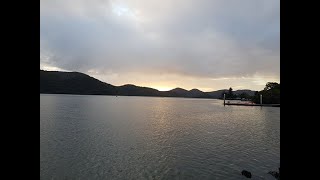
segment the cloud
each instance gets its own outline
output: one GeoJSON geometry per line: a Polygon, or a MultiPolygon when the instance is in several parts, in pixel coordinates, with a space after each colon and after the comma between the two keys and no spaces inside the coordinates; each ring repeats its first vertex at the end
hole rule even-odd
{"type": "Polygon", "coordinates": [[[186,77],[205,80],[211,78],[258,77],[267,80],[270,76],[279,81],[280,71],[280,49],[279,44],[280,18],[279,1],[273,0],[245,0],[241,1],[233,0],[179,0],[175,1],[169,0],[154,1],[146,0],[108,1],[96,0],[92,1],[78,0],[70,0],[66,1],[58,0],[41,0],[40,35],[40,66],[45,65],[73,71],[80,71],[86,73],[92,73],[104,79],[119,82],[130,74],[136,75],[137,79],[149,76],[155,81],[164,79],[156,79],[166,73],[167,81],[176,76],[181,78],[186,77]]]}

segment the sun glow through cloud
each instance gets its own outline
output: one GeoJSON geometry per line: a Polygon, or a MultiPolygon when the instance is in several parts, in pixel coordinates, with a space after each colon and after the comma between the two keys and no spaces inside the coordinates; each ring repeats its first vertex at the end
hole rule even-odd
{"type": "Polygon", "coordinates": [[[175,88],[170,87],[159,87],[155,86],[152,88],[154,88],[160,91],[168,91],[175,88]]]}
{"type": "Polygon", "coordinates": [[[126,15],[130,15],[130,12],[128,8],[124,6],[118,5],[116,5],[112,4],[112,12],[118,15],[119,16],[126,15]]]}

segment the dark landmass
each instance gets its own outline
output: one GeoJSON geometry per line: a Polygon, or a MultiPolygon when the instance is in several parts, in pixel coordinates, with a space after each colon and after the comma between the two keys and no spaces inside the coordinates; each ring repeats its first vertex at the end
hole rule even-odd
{"type": "Polygon", "coordinates": [[[260,101],[260,95],[262,95],[263,99],[263,104],[280,104],[280,84],[273,82],[268,82],[265,87],[262,91],[256,91],[254,96],[251,98],[254,103],[259,103],[260,101]]]}
{"type": "Polygon", "coordinates": [[[40,70],[40,93],[61,94],[79,94],[83,95],[88,94],[102,95],[104,94],[115,95],[117,91],[117,87],[100,81],[94,78],[82,73],[76,72],[66,72],[50,71],[46,71],[40,70]]]}
{"type": "MultiPolygon", "coordinates": [[[[131,96],[144,96],[167,97],[178,97],[201,98],[215,98],[213,99],[221,98],[222,93],[228,92],[228,89],[209,92],[204,92],[197,89],[193,89],[189,91],[181,88],[177,88],[167,91],[159,91],[159,90],[147,87],[142,87],[129,84],[121,86],[116,86],[106,83],[87,75],[83,73],[75,72],[70,72],[48,71],[40,70],[40,93],[51,94],[67,94],[90,95],[108,95],[131,96]]],[[[238,90],[232,92],[236,95],[239,95],[245,93],[249,96],[254,95],[255,91],[247,90],[238,90]]]]}
{"type": "Polygon", "coordinates": [[[222,89],[224,90],[220,90],[209,92],[206,93],[210,95],[208,96],[210,96],[217,99],[220,98],[222,98],[222,94],[228,91],[227,89],[222,89]]]}

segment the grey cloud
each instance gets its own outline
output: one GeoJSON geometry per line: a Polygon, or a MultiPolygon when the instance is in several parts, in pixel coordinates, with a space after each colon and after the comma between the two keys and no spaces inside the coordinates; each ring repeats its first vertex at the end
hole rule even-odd
{"type": "Polygon", "coordinates": [[[126,1],[52,1],[42,0],[41,5],[41,20],[40,28],[41,46],[40,63],[48,63],[63,69],[86,72],[93,69],[103,72],[115,72],[120,74],[130,72],[144,72],[148,74],[167,73],[198,77],[212,78],[246,76],[252,76],[258,73],[266,76],[270,75],[279,76],[280,51],[279,46],[279,1],[273,0],[258,1],[254,0],[248,0],[238,1],[234,0],[174,1],[169,0],[157,1],[138,0],[126,1]],[[113,13],[115,4],[124,8],[131,13],[120,15],[113,13]],[[45,56],[46,52],[52,56],[45,56]]]}

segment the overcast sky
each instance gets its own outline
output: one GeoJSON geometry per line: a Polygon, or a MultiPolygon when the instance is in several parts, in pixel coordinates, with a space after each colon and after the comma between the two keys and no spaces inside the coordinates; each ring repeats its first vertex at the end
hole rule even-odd
{"type": "Polygon", "coordinates": [[[132,84],[166,90],[178,87],[188,89],[197,88],[204,91],[209,91],[228,88],[262,90],[267,82],[280,82],[280,0],[41,0],[40,17],[40,68],[47,70],[79,71],[111,84],[115,85],[132,84]]]}

